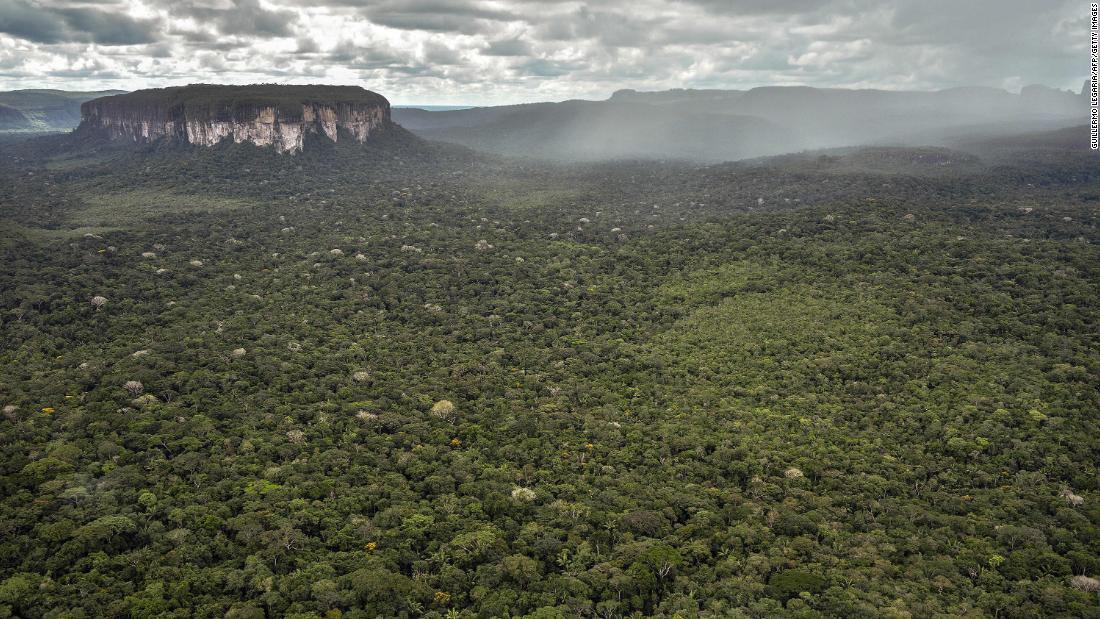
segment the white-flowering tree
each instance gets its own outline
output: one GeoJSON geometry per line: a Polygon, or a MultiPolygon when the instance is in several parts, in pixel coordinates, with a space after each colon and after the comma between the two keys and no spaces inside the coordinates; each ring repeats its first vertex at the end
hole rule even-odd
{"type": "Polygon", "coordinates": [[[1100,580],[1084,575],[1078,575],[1071,578],[1070,582],[1072,587],[1078,590],[1086,592],[1096,592],[1100,591],[1100,580]]]}
{"type": "Polygon", "coordinates": [[[439,400],[431,407],[431,414],[449,423],[453,423],[456,417],[456,409],[454,403],[448,400],[439,400]]]}
{"type": "Polygon", "coordinates": [[[1067,487],[1061,492],[1061,496],[1066,502],[1075,507],[1083,506],[1085,501],[1083,497],[1075,493],[1067,487]]]}
{"type": "Polygon", "coordinates": [[[526,487],[514,487],[511,493],[512,499],[518,502],[529,503],[534,501],[537,497],[535,491],[526,487]]]}

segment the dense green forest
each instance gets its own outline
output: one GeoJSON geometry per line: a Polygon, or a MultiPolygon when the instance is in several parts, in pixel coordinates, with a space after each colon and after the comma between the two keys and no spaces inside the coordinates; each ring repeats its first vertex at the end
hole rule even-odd
{"type": "Polygon", "coordinates": [[[1039,153],[880,149],[708,166],[644,161],[577,166],[488,158],[392,132],[371,146],[339,145],[285,157],[253,147],[98,147],[58,154],[64,136],[0,147],[0,617],[66,617],[1100,617],[1100,307],[1100,167],[1092,153],[1053,149],[1039,153]]]}

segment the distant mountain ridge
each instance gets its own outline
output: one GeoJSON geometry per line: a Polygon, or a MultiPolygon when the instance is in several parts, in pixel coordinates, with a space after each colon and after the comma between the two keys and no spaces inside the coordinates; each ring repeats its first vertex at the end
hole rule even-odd
{"type": "Polygon", "coordinates": [[[406,110],[394,112],[400,123],[425,138],[457,143],[478,150],[512,156],[528,156],[560,160],[590,160],[656,158],[685,159],[728,159],[784,152],[781,145],[791,143],[795,138],[785,128],[758,117],[700,113],[676,114],[645,104],[580,101],[526,105],[444,112],[410,113],[406,110]]]}
{"type": "Polygon", "coordinates": [[[83,102],[96,98],[125,92],[118,90],[96,91],[68,91],[49,89],[26,89],[0,92],[0,105],[5,109],[0,109],[0,131],[17,131],[21,132],[42,131],[70,131],[80,122],[80,107],[83,102]]]}
{"type": "Polygon", "coordinates": [[[423,137],[448,141],[501,154],[576,160],[636,158],[670,158],[708,160],[727,160],[805,150],[872,144],[943,145],[963,134],[1006,135],[1078,125],[1087,117],[1087,101],[1082,95],[1040,86],[1027,86],[1017,94],[994,88],[957,88],[932,92],[834,89],[793,86],[756,88],[749,90],[674,90],[651,92],[620,90],[604,101],[572,101],[476,108],[442,112],[404,109],[394,111],[394,120],[423,137]]]}
{"type": "MultiPolygon", "coordinates": [[[[802,86],[770,86],[746,90],[678,89],[650,92],[619,90],[603,101],[578,100],[460,109],[391,108],[391,119],[422,138],[448,142],[491,153],[571,161],[618,159],[680,159],[706,161],[733,160],[801,151],[867,145],[906,146],[949,146],[963,139],[987,139],[1062,129],[1087,122],[1089,82],[1077,93],[1032,84],[1015,93],[989,87],[965,87],[934,91],[853,90],[802,86]]],[[[55,90],[0,91],[0,132],[67,131],[80,123],[80,103],[121,91],[71,92],[55,90]]],[[[234,135],[247,133],[241,125],[234,135]]],[[[296,136],[291,147],[300,148],[296,136]]]]}

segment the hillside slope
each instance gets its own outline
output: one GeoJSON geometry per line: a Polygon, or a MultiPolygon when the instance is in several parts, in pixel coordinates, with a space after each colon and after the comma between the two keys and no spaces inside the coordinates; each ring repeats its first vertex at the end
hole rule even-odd
{"type": "Polygon", "coordinates": [[[82,92],[45,89],[26,89],[0,92],[0,104],[19,111],[25,119],[25,122],[6,126],[0,125],[0,130],[39,131],[67,131],[76,127],[80,121],[80,107],[83,102],[99,97],[117,94],[124,92],[115,90],[82,92]]]}
{"type": "Polygon", "coordinates": [[[989,138],[1031,131],[1058,129],[1082,123],[1087,114],[1087,101],[1079,95],[1039,86],[1028,86],[1017,94],[993,88],[960,88],[931,92],[829,89],[805,87],[763,87],[745,91],[677,90],[658,92],[617,91],[607,101],[573,101],[477,108],[439,112],[413,109],[394,110],[394,120],[425,137],[450,141],[491,152],[568,160],[641,158],[662,159],[728,160],[815,149],[863,145],[948,146],[962,134],[989,138]]]}
{"type": "Polygon", "coordinates": [[[17,130],[30,128],[30,122],[22,112],[15,108],[5,105],[0,104],[0,131],[9,130],[17,130]]]}
{"type": "Polygon", "coordinates": [[[458,143],[475,149],[507,155],[581,161],[612,159],[665,158],[707,160],[714,161],[780,153],[799,144],[797,136],[781,127],[764,119],[748,116],[674,113],[645,104],[611,104],[603,102],[570,101],[565,103],[512,106],[504,110],[487,109],[441,113],[449,116],[441,122],[423,114],[395,114],[402,121],[408,120],[412,130],[426,138],[458,143]]]}

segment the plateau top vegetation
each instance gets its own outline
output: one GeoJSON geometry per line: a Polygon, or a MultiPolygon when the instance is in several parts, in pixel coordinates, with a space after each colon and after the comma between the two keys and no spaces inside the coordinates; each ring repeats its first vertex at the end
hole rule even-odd
{"type": "Polygon", "coordinates": [[[185,86],[141,90],[93,99],[83,104],[82,109],[87,116],[93,109],[122,110],[139,113],[143,110],[181,110],[187,119],[216,119],[235,118],[243,111],[249,112],[264,108],[276,108],[282,118],[301,118],[302,107],[313,106],[335,108],[342,106],[357,106],[389,108],[389,101],[383,96],[356,86],[324,85],[286,85],[270,84],[236,85],[193,84],[185,86]]]}

